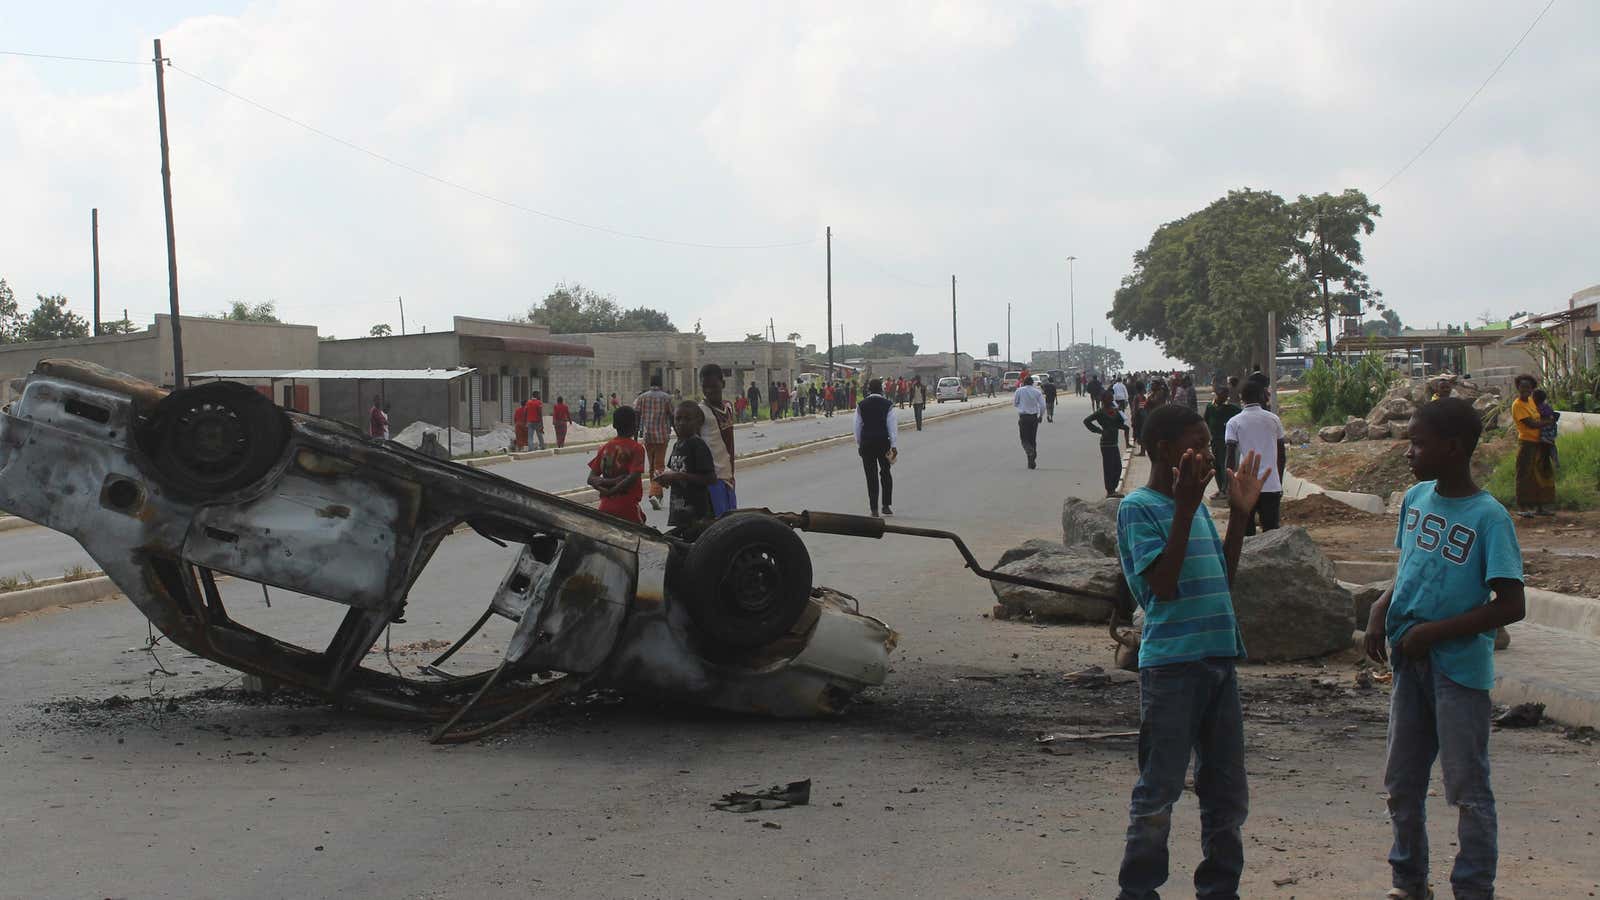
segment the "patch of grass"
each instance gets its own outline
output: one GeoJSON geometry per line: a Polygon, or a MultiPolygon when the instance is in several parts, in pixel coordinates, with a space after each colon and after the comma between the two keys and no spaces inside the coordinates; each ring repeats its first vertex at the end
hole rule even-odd
{"type": "Polygon", "coordinates": [[[1280,393],[1274,396],[1282,422],[1286,428],[1300,427],[1309,429],[1317,425],[1309,410],[1310,394],[1303,390],[1292,394],[1280,393]]]}
{"type": "MultiPolygon", "coordinates": [[[[1600,506],[1600,430],[1592,428],[1559,436],[1557,442],[1558,457],[1556,491],[1556,507],[1565,510],[1586,510],[1600,506]]],[[[1517,446],[1514,442],[1498,462],[1484,487],[1509,508],[1515,508],[1515,475],[1517,446]]]]}
{"type": "Polygon", "coordinates": [[[63,573],[62,582],[73,582],[100,576],[100,572],[91,570],[81,565],[75,565],[65,569],[63,573]]]}
{"type": "Polygon", "coordinates": [[[4,577],[0,577],[0,592],[7,592],[25,589],[35,586],[36,580],[28,572],[23,572],[16,575],[4,577]]]}

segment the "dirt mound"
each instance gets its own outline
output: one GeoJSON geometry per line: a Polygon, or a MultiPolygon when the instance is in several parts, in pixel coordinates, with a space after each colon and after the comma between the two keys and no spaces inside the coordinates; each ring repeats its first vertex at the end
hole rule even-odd
{"type": "Polygon", "coordinates": [[[1336,524],[1350,524],[1373,525],[1380,523],[1389,524],[1389,516],[1381,516],[1357,509],[1321,494],[1314,494],[1302,499],[1285,502],[1282,507],[1282,520],[1284,524],[1306,526],[1336,524]]]}

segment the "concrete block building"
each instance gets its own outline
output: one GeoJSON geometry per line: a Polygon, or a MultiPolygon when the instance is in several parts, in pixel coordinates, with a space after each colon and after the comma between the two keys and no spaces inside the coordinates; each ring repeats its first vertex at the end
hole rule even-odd
{"type": "MultiPolygon", "coordinates": [[[[186,373],[220,369],[285,369],[317,367],[319,357],[318,332],[316,326],[281,323],[261,323],[183,316],[180,320],[186,373]]],[[[171,316],[159,314],[146,330],[129,334],[0,345],[0,401],[9,400],[9,382],[33,371],[39,360],[51,358],[81,359],[164,386],[173,387],[173,349],[171,316]]],[[[319,408],[319,393],[316,384],[304,384],[273,397],[278,404],[315,413],[319,408]]]]}

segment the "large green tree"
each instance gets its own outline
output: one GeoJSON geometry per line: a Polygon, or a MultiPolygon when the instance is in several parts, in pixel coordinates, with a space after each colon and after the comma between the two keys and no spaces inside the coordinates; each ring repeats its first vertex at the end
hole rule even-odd
{"type": "Polygon", "coordinates": [[[86,337],[90,332],[90,322],[66,308],[67,298],[61,295],[36,295],[37,304],[21,325],[19,341],[26,342],[86,337]]]}
{"type": "Polygon", "coordinates": [[[207,317],[242,322],[277,323],[281,321],[276,314],[276,301],[270,301],[260,302],[252,305],[244,301],[235,300],[230,302],[228,309],[223,313],[207,317]]]}
{"type": "Polygon", "coordinates": [[[912,356],[917,354],[919,346],[911,332],[902,333],[877,333],[866,343],[884,352],[884,356],[912,356]]]}
{"type": "Polygon", "coordinates": [[[1123,278],[1107,317],[1119,331],[1131,337],[1157,340],[1168,355],[1202,368],[1219,367],[1226,371],[1244,371],[1253,362],[1262,362],[1267,313],[1275,312],[1280,323],[1300,322],[1320,308],[1297,251],[1297,219],[1289,204],[1271,191],[1235,190],[1201,210],[1158,227],[1147,246],[1134,254],[1134,271],[1123,278]]]}
{"type": "Polygon", "coordinates": [[[0,278],[0,343],[10,343],[19,340],[23,320],[13,291],[4,278],[0,278]]]}
{"type": "Polygon", "coordinates": [[[677,328],[666,313],[643,306],[625,310],[611,297],[577,284],[558,283],[545,298],[531,307],[526,317],[527,321],[549,327],[553,333],[593,333],[635,331],[677,332],[677,328]]]}
{"type": "Polygon", "coordinates": [[[1337,195],[1324,193],[1311,197],[1300,195],[1290,208],[1296,224],[1296,251],[1306,276],[1316,286],[1326,341],[1326,352],[1331,356],[1334,345],[1333,319],[1340,315],[1360,315],[1363,310],[1383,309],[1381,291],[1373,290],[1368,277],[1357,267],[1365,263],[1360,238],[1374,233],[1375,219],[1381,216],[1381,209],[1359,190],[1347,189],[1337,195]],[[1342,289],[1338,294],[1330,290],[1330,283],[1337,283],[1342,289]]]}
{"type": "MultiPolygon", "coordinates": [[[[1124,367],[1124,359],[1119,350],[1098,345],[1081,342],[1061,349],[1060,358],[1066,367],[1076,367],[1099,373],[1110,371],[1122,371],[1124,367]]],[[[1052,351],[1043,351],[1042,355],[1036,352],[1034,357],[1050,364],[1046,368],[1056,368],[1056,354],[1052,351]]]]}

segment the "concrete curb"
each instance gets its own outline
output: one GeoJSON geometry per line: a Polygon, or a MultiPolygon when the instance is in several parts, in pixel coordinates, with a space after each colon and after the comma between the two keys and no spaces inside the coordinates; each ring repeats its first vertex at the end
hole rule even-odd
{"type": "Polygon", "coordinates": [[[1523,622],[1508,627],[1513,641],[1506,652],[1497,655],[1495,662],[1495,682],[1491,695],[1494,702],[1504,704],[1535,702],[1544,704],[1546,716],[1562,723],[1600,728],[1600,691],[1595,688],[1593,659],[1600,658],[1600,642],[1561,630],[1523,622]]]}
{"type": "Polygon", "coordinates": [[[92,602],[121,594],[120,590],[108,576],[101,576],[8,592],[0,593],[0,618],[60,606],[69,606],[92,602]]]}
{"type": "Polygon", "coordinates": [[[17,516],[11,515],[0,516],[0,532],[35,526],[35,523],[17,516]]]}
{"type": "Polygon", "coordinates": [[[1558,593],[1535,588],[1525,588],[1526,622],[1567,632],[1589,639],[1600,640],[1600,600],[1558,593]]]}

